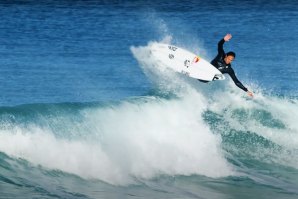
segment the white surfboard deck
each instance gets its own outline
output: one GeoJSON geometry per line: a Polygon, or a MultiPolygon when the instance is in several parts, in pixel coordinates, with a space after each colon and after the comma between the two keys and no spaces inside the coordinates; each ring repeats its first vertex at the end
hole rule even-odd
{"type": "Polygon", "coordinates": [[[200,57],[184,49],[172,45],[160,43],[154,43],[150,48],[151,56],[154,60],[163,65],[174,70],[175,71],[189,76],[190,77],[204,81],[224,80],[225,78],[223,74],[216,68],[208,62],[200,57]]]}

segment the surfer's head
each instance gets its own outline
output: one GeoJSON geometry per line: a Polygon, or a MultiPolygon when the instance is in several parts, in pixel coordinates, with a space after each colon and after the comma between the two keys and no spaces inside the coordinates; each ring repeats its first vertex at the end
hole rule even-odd
{"type": "Polygon", "coordinates": [[[235,56],[236,56],[234,52],[231,51],[227,53],[224,59],[224,60],[226,64],[230,64],[235,58],[235,56]]]}

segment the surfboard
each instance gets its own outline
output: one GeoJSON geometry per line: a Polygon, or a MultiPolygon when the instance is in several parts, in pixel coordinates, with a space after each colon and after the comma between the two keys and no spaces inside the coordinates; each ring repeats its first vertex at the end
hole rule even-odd
{"type": "Polygon", "coordinates": [[[199,56],[182,48],[177,47],[177,46],[160,43],[153,43],[150,48],[150,52],[152,59],[162,65],[175,71],[186,75],[192,78],[207,82],[211,81],[220,80],[224,80],[225,78],[223,74],[216,68],[207,61],[199,56]]]}

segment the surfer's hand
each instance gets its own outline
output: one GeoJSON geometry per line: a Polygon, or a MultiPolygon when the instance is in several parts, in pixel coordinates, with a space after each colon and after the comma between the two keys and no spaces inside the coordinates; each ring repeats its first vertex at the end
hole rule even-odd
{"type": "Polygon", "coordinates": [[[253,97],[254,96],[252,92],[251,91],[247,91],[248,96],[253,97]]]}
{"type": "Polygon", "coordinates": [[[225,41],[229,41],[232,37],[232,35],[231,34],[227,34],[224,38],[225,41]]]}

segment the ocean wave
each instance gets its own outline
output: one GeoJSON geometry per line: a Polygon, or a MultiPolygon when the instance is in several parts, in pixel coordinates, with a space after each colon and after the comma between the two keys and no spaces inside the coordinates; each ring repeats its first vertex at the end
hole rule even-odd
{"type": "Polygon", "coordinates": [[[258,165],[249,165],[254,161],[260,164],[271,164],[298,169],[297,160],[298,126],[296,122],[298,105],[296,99],[290,99],[266,95],[257,90],[256,95],[253,99],[246,97],[244,93],[235,87],[231,81],[203,84],[167,70],[161,69],[146,58],[146,47],[133,47],[132,52],[149,78],[157,85],[156,90],[147,96],[133,98],[117,102],[91,103],[33,104],[11,107],[0,107],[0,151],[14,158],[22,158],[35,165],[39,165],[47,169],[72,173],[87,179],[97,179],[113,184],[131,184],[143,179],[150,179],[163,175],[175,176],[180,175],[201,175],[213,178],[247,175],[253,178],[251,170],[258,165]]]}

